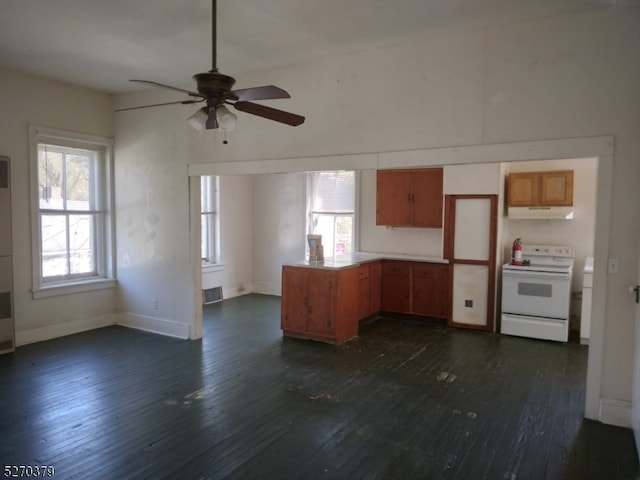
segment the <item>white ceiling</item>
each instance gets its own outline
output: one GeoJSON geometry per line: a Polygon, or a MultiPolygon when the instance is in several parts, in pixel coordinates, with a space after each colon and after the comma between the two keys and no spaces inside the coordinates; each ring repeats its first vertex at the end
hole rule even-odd
{"type": "MultiPolygon", "coordinates": [[[[182,86],[190,84],[192,74],[208,71],[211,67],[211,0],[0,0],[0,66],[114,93],[146,88],[132,84],[127,80],[135,78],[182,86]]],[[[640,0],[218,0],[218,66],[221,72],[233,76],[238,73],[396,43],[413,36],[445,29],[487,28],[504,24],[596,8],[612,8],[637,4],[640,0]]]]}

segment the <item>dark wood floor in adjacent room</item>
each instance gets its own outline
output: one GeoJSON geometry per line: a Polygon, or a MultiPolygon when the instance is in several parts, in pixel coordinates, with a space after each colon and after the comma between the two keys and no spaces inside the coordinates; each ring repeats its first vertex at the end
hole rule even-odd
{"type": "Polygon", "coordinates": [[[56,478],[67,479],[400,479],[538,480],[545,479],[639,479],[638,462],[631,430],[583,420],[587,347],[452,329],[440,325],[384,317],[362,328],[360,338],[339,347],[281,337],[279,327],[280,297],[249,295],[205,307],[204,341],[183,341],[115,326],[23,347],[16,354],[0,357],[0,465],[54,465],[56,478]]]}

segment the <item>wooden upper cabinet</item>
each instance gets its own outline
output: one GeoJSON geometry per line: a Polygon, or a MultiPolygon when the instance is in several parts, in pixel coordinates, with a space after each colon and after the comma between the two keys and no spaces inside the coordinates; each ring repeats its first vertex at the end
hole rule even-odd
{"type": "Polygon", "coordinates": [[[377,175],[376,206],[376,225],[396,226],[400,225],[407,226],[411,224],[411,177],[406,170],[378,170],[377,175]]]}
{"type": "Polygon", "coordinates": [[[568,170],[564,171],[530,172],[513,173],[508,176],[508,206],[513,207],[546,206],[569,206],[573,205],[573,171],[568,170]]]}
{"type": "Polygon", "coordinates": [[[539,204],[539,184],[540,178],[539,174],[534,172],[535,173],[514,173],[509,175],[508,180],[508,206],[533,206],[539,204]]]}
{"type": "Polygon", "coordinates": [[[548,206],[573,206],[573,171],[552,171],[541,173],[541,205],[548,206]]]}
{"type": "Polygon", "coordinates": [[[443,196],[443,168],[431,168],[429,169],[392,170],[381,170],[377,171],[376,225],[407,227],[442,228],[443,196]]]}

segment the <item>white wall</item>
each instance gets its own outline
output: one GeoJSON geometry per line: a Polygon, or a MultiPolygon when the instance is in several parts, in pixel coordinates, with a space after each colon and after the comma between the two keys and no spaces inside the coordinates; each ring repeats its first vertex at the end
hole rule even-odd
{"type": "Polygon", "coordinates": [[[222,267],[217,271],[203,274],[202,285],[203,289],[222,286],[224,298],[229,298],[248,293],[254,290],[252,269],[254,253],[253,244],[253,181],[252,176],[227,175],[220,178],[219,188],[220,200],[220,260],[222,267]]]}
{"type": "Polygon", "coordinates": [[[253,248],[254,252],[253,275],[255,290],[260,293],[281,295],[281,272],[283,263],[304,259],[305,251],[306,227],[306,173],[291,174],[257,175],[253,176],[254,200],[253,222],[254,226],[253,248]]]}
{"type": "MultiPolygon", "coordinates": [[[[640,8],[610,9],[567,15],[481,31],[426,37],[414,42],[265,71],[236,75],[239,88],[272,83],[289,90],[293,99],[268,102],[273,106],[307,115],[307,122],[296,129],[241,113],[226,149],[207,143],[213,160],[205,155],[189,156],[189,164],[252,161],[256,171],[265,159],[272,168],[283,158],[288,165],[302,157],[340,155],[447,147],[460,147],[609,135],[615,136],[615,151],[603,186],[612,180],[614,188],[611,192],[598,192],[600,204],[605,210],[596,227],[596,268],[604,266],[607,256],[621,258],[619,274],[603,278],[603,298],[594,297],[594,326],[603,325],[601,348],[591,344],[590,374],[589,385],[594,385],[603,406],[610,400],[630,408],[635,307],[627,286],[637,281],[640,221],[635,210],[640,201],[637,180],[640,176],[640,137],[636,134],[640,118],[640,62],[636,62],[640,40],[640,8]]],[[[155,132],[160,126],[158,111],[135,114],[148,131],[155,132]]],[[[188,112],[164,109],[162,115],[184,119],[188,112]]],[[[185,210],[177,202],[167,214],[184,217],[185,210]]],[[[589,400],[588,415],[597,416],[597,408],[589,400]]],[[[208,141],[186,136],[196,144],[208,141]]],[[[133,98],[121,98],[123,104],[133,98]]],[[[136,135],[146,135],[143,128],[136,135]]],[[[316,168],[326,168],[320,161],[316,168]]]]}
{"type": "Polygon", "coordinates": [[[0,148],[0,154],[11,157],[13,245],[16,341],[17,346],[115,323],[115,289],[110,289],[34,300],[31,295],[32,281],[31,277],[32,267],[29,173],[28,128],[29,124],[94,135],[114,137],[112,100],[109,95],[4,69],[0,69],[0,148]]]}
{"type": "Polygon", "coordinates": [[[191,273],[191,257],[189,185],[187,173],[188,153],[186,130],[183,119],[172,115],[155,115],[152,129],[144,122],[138,122],[135,114],[118,116],[115,148],[116,164],[115,173],[117,266],[119,283],[118,322],[127,326],[187,338],[194,335],[193,322],[195,307],[193,299],[195,287],[191,273]],[[157,299],[157,309],[153,304],[157,299]]]}

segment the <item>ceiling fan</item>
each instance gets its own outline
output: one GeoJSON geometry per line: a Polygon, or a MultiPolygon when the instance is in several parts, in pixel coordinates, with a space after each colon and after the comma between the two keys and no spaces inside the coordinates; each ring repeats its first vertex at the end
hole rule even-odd
{"type": "Polygon", "coordinates": [[[231,90],[235,83],[234,78],[218,72],[217,64],[216,25],[217,4],[216,0],[212,0],[212,68],[208,72],[195,74],[193,78],[196,82],[196,91],[187,90],[153,81],[135,79],[130,81],[167,89],[187,94],[191,99],[119,109],[121,111],[175,104],[193,104],[205,102],[205,105],[189,118],[189,123],[198,128],[231,130],[235,127],[236,117],[225,105],[231,105],[237,110],[278,122],[293,126],[300,125],[305,121],[305,117],[252,102],[252,100],[261,100],[290,98],[289,94],[281,88],[271,85],[235,90],[231,90]]]}

